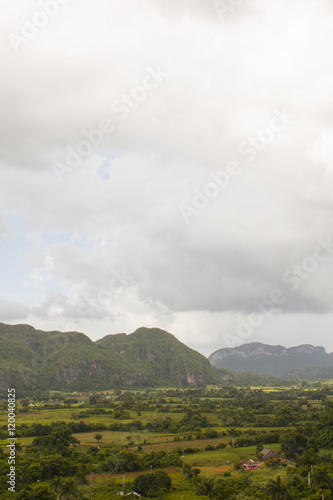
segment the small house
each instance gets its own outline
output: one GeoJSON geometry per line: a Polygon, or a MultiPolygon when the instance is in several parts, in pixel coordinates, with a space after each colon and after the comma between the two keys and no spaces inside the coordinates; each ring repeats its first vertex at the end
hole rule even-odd
{"type": "Polygon", "coordinates": [[[274,449],[265,448],[259,453],[258,457],[262,460],[264,461],[268,461],[271,460],[275,458],[276,459],[280,458],[278,453],[273,450],[274,449]]]}
{"type": "Polygon", "coordinates": [[[254,461],[251,459],[245,462],[242,462],[241,464],[244,470],[257,470],[260,466],[260,464],[259,463],[254,461]]]}

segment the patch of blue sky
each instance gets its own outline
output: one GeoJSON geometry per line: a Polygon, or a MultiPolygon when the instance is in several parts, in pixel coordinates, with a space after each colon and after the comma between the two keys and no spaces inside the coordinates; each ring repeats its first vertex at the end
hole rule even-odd
{"type": "Polygon", "coordinates": [[[101,152],[97,153],[101,156],[102,161],[97,171],[98,174],[103,181],[111,179],[110,178],[110,168],[112,161],[121,157],[123,153],[119,153],[105,154],[101,152]]]}
{"type": "Polygon", "coordinates": [[[50,232],[39,232],[35,234],[39,237],[38,238],[40,246],[45,248],[49,246],[64,243],[70,243],[81,249],[86,250],[92,248],[92,243],[88,239],[86,232],[82,231],[54,231],[50,232]]]}
{"type": "Polygon", "coordinates": [[[93,243],[90,239],[89,241],[87,234],[84,232],[75,232],[71,234],[71,237],[69,241],[77,247],[83,250],[88,250],[93,247],[93,243]]]}
{"type": "Polygon", "coordinates": [[[27,240],[27,235],[19,218],[9,215],[6,220],[9,231],[7,235],[1,239],[0,244],[0,290],[1,294],[11,293],[21,289],[24,285],[25,280],[28,278],[29,270],[26,266],[25,257],[30,248],[31,243],[27,240]]]}
{"type": "MultiPolygon", "coordinates": [[[[67,231],[42,232],[40,231],[32,233],[30,228],[27,227],[19,217],[9,214],[6,218],[8,233],[4,233],[0,240],[0,295],[4,298],[15,295],[26,295],[29,289],[39,287],[41,292],[45,292],[46,288],[58,292],[66,293],[69,288],[65,283],[60,283],[51,276],[44,275],[44,279],[38,285],[38,280],[32,280],[31,276],[36,270],[32,269],[28,262],[28,256],[33,250],[37,243],[39,249],[47,248],[48,246],[61,243],[70,243],[84,250],[91,248],[92,243],[87,240],[87,236],[84,232],[74,233],[67,231]]],[[[43,271],[40,276],[43,277],[43,271]]]]}

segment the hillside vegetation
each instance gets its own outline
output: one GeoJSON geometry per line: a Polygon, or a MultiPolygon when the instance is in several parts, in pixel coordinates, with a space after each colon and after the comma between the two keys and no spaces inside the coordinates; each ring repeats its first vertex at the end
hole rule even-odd
{"type": "Polygon", "coordinates": [[[325,348],[321,346],[303,345],[288,348],[278,345],[273,346],[260,343],[251,343],[232,348],[223,348],[216,351],[208,357],[212,365],[218,368],[231,369],[236,372],[248,371],[252,371],[258,374],[267,374],[279,377],[306,378],[312,379],[325,378],[331,378],[333,374],[333,354],[326,353],[325,348]]]}
{"type": "Polygon", "coordinates": [[[0,390],[14,385],[18,389],[47,389],[60,390],[70,388],[74,390],[101,390],[113,387],[166,387],[170,386],[197,387],[221,381],[223,377],[230,379],[234,378],[224,371],[220,372],[211,366],[207,358],[178,341],[172,334],[156,328],[140,328],[130,335],[123,334],[109,335],[95,342],[80,332],[69,332],[63,333],[56,331],[46,332],[35,329],[28,325],[10,325],[0,324],[0,390]]]}

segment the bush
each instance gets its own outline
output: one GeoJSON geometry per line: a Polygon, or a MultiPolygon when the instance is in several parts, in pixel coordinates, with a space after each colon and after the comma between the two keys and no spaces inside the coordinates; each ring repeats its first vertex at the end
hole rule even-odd
{"type": "Polygon", "coordinates": [[[144,473],[140,474],[134,479],[133,486],[133,490],[143,495],[143,496],[156,497],[163,491],[168,491],[172,488],[172,483],[170,477],[164,470],[158,470],[152,473],[144,473]]]}
{"type": "Polygon", "coordinates": [[[221,442],[222,443],[220,443],[217,445],[215,447],[216,450],[221,449],[223,449],[227,447],[227,446],[226,444],[221,442]]]}
{"type": "Polygon", "coordinates": [[[219,437],[218,436],[218,432],[214,429],[206,429],[204,433],[204,438],[210,439],[219,437]]]}
{"type": "Polygon", "coordinates": [[[197,448],[189,447],[185,449],[184,450],[184,454],[189,454],[196,453],[200,451],[200,448],[197,448]]]}

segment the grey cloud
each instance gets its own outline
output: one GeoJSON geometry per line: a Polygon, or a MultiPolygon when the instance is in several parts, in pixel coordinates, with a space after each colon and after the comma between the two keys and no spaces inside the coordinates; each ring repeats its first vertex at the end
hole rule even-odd
{"type": "MultiPolygon", "coordinates": [[[[34,306],[8,305],[8,317],[26,315],[26,307],[44,323],[84,317],[92,331],[105,320],[121,331],[134,329],[137,323],[170,325],[177,333],[195,331],[188,314],[201,318],[200,329],[207,320],[212,331],[211,344],[235,316],[250,313],[255,300],[265,300],[274,288],[281,288],[287,299],[276,315],[324,315],[331,311],[333,296],[326,279],[333,272],[331,259],[324,263],[294,292],[281,279],[283,273],[312,254],[318,237],[326,237],[331,231],[332,175],[329,150],[322,159],[323,138],[332,130],[331,104],[331,50],[333,41],[330,16],[332,8],[326,0],[304,8],[303,3],[251,1],[242,3],[221,22],[213,8],[213,2],[145,0],[134,2],[132,11],[121,3],[102,1],[73,3],[16,56],[9,46],[2,48],[3,68],[0,136],[1,216],[0,231],[14,231],[6,220],[9,213],[18,217],[31,238],[30,250],[24,249],[24,261],[31,278],[27,289],[40,295],[34,306]],[[93,152],[59,182],[52,168],[54,161],[64,162],[67,147],[76,148],[84,129],[93,130],[104,116],[114,120],[116,127],[93,152]],[[220,172],[234,159],[241,165],[241,173],[186,224],[179,210],[180,203],[192,206],[195,192],[203,193],[212,172],[220,172]],[[112,103],[141,83],[147,67],[159,65],[169,76],[122,120],[111,109],[112,103]],[[241,144],[252,140],[269,124],[275,109],[285,109],[297,118],[260,149],[251,163],[238,151],[241,144]],[[123,273],[131,279],[115,281],[115,273],[123,273]],[[35,284],[33,275],[42,281],[42,285],[35,284]],[[55,244],[50,235],[60,235],[55,244]],[[88,304],[92,313],[83,315],[88,304]]],[[[13,11],[5,26],[18,30],[20,11],[13,11]]]]}
{"type": "Polygon", "coordinates": [[[29,314],[29,308],[20,303],[15,301],[11,301],[0,298],[0,315],[3,321],[23,320],[27,318],[29,314]]]}

